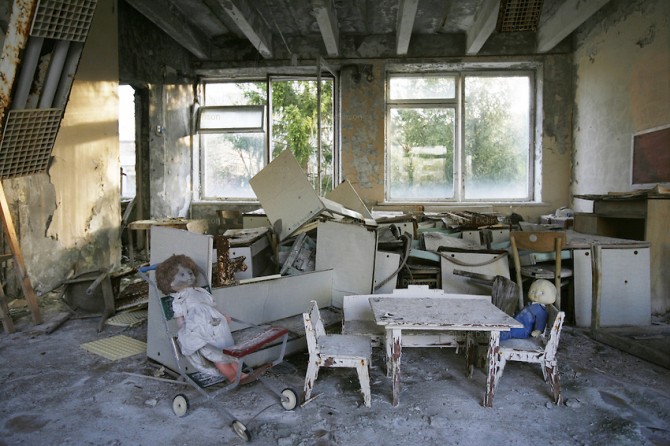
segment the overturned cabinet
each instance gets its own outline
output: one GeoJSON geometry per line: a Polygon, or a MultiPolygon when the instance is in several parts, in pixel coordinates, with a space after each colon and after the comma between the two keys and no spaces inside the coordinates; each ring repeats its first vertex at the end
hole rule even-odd
{"type": "Polygon", "coordinates": [[[360,225],[327,221],[320,222],[317,228],[316,270],[322,270],[333,269],[333,288],[332,305],[341,309],[343,295],[360,294],[370,294],[373,287],[377,239],[375,231],[360,225]]]}

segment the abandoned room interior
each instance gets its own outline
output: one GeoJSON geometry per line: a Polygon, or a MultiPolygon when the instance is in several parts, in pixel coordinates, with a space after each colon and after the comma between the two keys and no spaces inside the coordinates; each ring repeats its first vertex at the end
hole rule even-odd
{"type": "Polygon", "coordinates": [[[0,277],[0,444],[146,445],[157,444],[217,445],[488,444],[670,445],[670,142],[670,1],[651,0],[0,0],[2,47],[0,175],[1,260],[0,277]],[[226,338],[190,346],[196,308],[207,308],[207,322],[226,338]]]}

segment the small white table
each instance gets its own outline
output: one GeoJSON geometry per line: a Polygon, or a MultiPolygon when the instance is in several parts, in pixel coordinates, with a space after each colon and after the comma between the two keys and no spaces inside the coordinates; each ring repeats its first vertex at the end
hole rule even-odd
{"type": "Polygon", "coordinates": [[[402,330],[419,330],[462,331],[466,332],[466,363],[469,375],[471,375],[475,342],[473,334],[489,332],[487,360],[487,383],[483,406],[491,407],[496,384],[495,377],[500,332],[523,327],[520,323],[496,307],[486,299],[446,298],[413,298],[371,297],[369,301],[377,324],[385,327],[387,367],[391,370],[393,389],[393,407],[399,404],[402,330]]]}

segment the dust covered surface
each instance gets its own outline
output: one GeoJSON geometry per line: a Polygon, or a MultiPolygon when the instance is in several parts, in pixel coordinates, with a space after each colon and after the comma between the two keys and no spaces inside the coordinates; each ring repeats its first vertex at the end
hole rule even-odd
{"type": "MultiPolygon", "coordinates": [[[[354,369],[321,369],[313,391],[314,399],[290,412],[278,405],[279,398],[259,382],[210,398],[201,397],[193,388],[145,378],[160,372],[160,367],[141,354],[114,362],[83,350],[79,344],[121,334],[146,342],[146,325],[130,328],[106,326],[102,333],[97,333],[98,318],[70,320],[51,334],[45,334],[26,317],[16,322],[18,333],[0,335],[0,445],[231,445],[244,444],[289,446],[308,445],[519,445],[532,444],[574,445],[670,445],[670,371],[594,341],[579,330],[565,326],[559,348],[559,365],[564,404],[552,405],[549,386],[543,382],[539,365],[508,363],[497,390],[493,409],[481,406],[486,380],[483,370],[477,368],[470,380],[464,375],[464,357],[453,349],[403,349],[400,406],[391,406],[391,381],[386,376],[382,350],[374,348],[371,374],[372,408],[364,407],[354,369]],[[181,419],[172,412],[172,398],[180,392],[189,397],[190,409],[181,419]],[[252,440],[246,444],[230,428],[232,419],[223,408],[246,425],[252,440]]],[[[268,382],[276,391],[288,386],[301,389],[308,357],[300,352],[267,373],[268,382]]]]}

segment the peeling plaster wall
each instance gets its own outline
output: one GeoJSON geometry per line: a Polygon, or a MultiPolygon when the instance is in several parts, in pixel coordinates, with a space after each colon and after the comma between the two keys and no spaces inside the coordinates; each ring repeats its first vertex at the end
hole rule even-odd
{"type": "Polygon", "coordinates": [[[150,195],[150,217],[155,219],[164,218],[188,217],[191,199],[191,169],[190,114],[193,97],[191,85],[151,85],[150,110],[150,141],[149,145],[150,195]]]}
{"type": "MultiPolygon", "coordinates": [[[[537,119],[541,121],[541,132],[536,143],[538,154],[536,161],[543,172],[535,187],[541,194],[541,202],[531,204],[497,205],[489,209],[506,214],[515,212],[523,216],[526,221],[537,221],[540,215],[551,213],[559,207],[569,205],[570,177],[572,149],[572,139],[573,67],[570,53],[544,56],[539,80],[542,84],[542,94],[537,119]]],[[[352,65],[344,66],[341,71],[342,131],[342,176],[350,181],[368,207],[376,207],[384,201],[385,152],[385,64],[381,62],[372,62],[372,80],[368,80],[364,74],[360,80],[355,77],[356,67],[352,65]]],[[[468,60],[458,59],[453,62],[460,65],[468,60]]],[[[464,208],[463,204],[451,204],[452,207],[464,208]]]]}
{"type": "Polygon", "coordinates": [[[69,273],[118,265],[120,258],[119,226],[120,222],[119,183],[118,100],[117,93],[118,65],[116,40],[117,30],[116,0],[99,0],[86,44],[84,48],[61,126],[52,155],[52,161],[48,172],[7,181],[7,197],[14,218],[29,276],[37,293],[44,292],[59,286],[69,273]]]}
{"type": "MultiPolygon", "coordinates": [[[[576,81],[575,107],[576,113],[574,133],[575,147],[574,194],[603,194],[614,191],[630,191],[632,135],[638,132],[670,124],[670,3],[665,0],[642,0],[632,1],[614,0],[583,26],[576,38],[577,44],[575,53],[576,81]]],[[[652,259],[651,264],[652,314],[662,314],[670,309],[670,298],[667,294],[667,281],[663,270],[670,260],[670,245],[657,243],[652,245],[652,259]]],[[[592,212],[593,201],[576,199],[574,208],[581,212],[592,212]]],[[[668,222],[656,222],[661,225],[668,222]]]]}
{"type": "Polygon", "coordinates": [[[191,71],[192,56],[161,30],[123,1],[120,6],[120,39],[119,43],[120,63],[120,81],[141,89],[148,99],[144,106],[148,121],[144,126],[140,143],[143,160],[149,163],[142,171],[148,173],[146,190],[141,190],[143,218],[156,219],[178,217],[187,217],[191,198],[191,111],[194,100],[191,71]]]}
{"type": "MultiPolygon", "coordinates": [[[[663,0],[613,0],[586,23],[577,35],[574,59],[576,79],[575,108],[576,115],[574,127],[575,162],[573,194],[596,194],[630,190],[631,154],[631,140],[634,133],[670,123],[670,2],[663,0]]],[[[591,212],[593,202],[575,199],[575,211],[591,212]]]]}
{"type": "Polygon", "coordinates": [[[364,74],[359,78],[354,75],[358,68],[354,66],[346,66],[342,68],[340,77],[341,89],[341,125],[342,131],[341,142],[342,152],[341,156],[342,180],[348,179],[364,201],[369,207],[384,200],[384,141],[385,97],[383,64],[375,62],[372,66],[372,80],[368,80],[364,74]]]}

